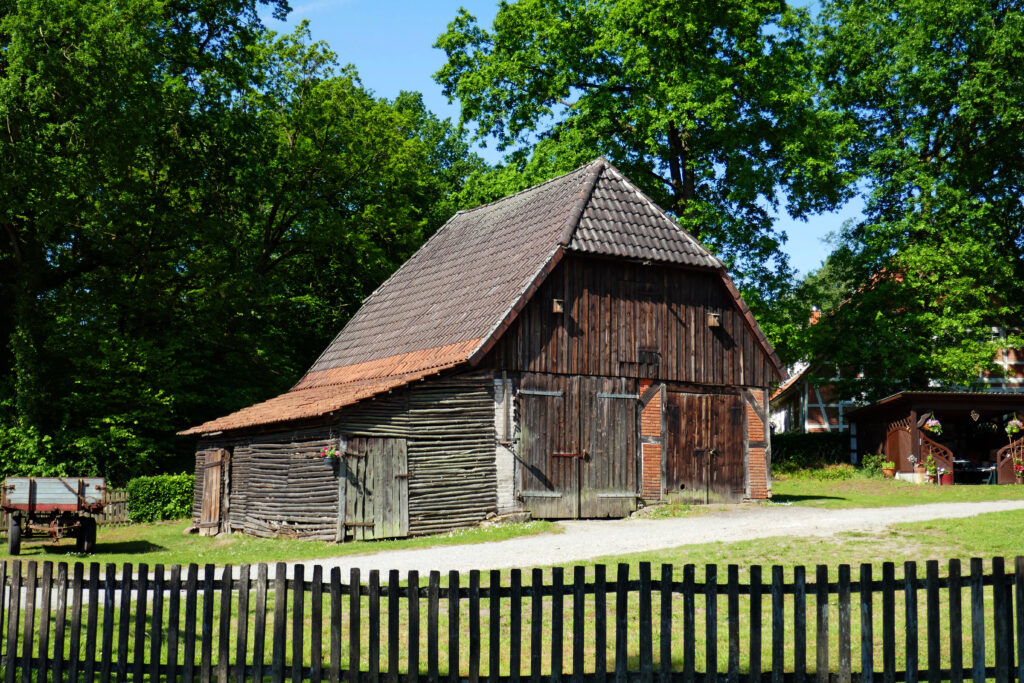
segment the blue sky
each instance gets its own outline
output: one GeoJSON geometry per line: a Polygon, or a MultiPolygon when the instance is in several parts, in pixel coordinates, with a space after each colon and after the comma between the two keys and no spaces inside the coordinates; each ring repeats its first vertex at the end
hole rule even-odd
{"type": "MultiPolygon", "coordinates": [[[[444,63],[444,53],[432,47],[436,39],[455,16],[460,6],[465,6],[484,26],[489,26],[497,10],[497,2],[490,0],[292,0],[293,10],[285,24],[266,17],[268,27],[278,31],[290,31],[301,19],[308,19],[313,39],[325,41],[337,53],[340,62],[354,64],[364,84],[380,96],[393,97],[403,90],[420,91],[428,108],[443,117],[458,118],[458,104],[449,104],[432,76],[444,63]]],[[[862,206],[858,200],[837,212],[813,217],[806,221],[796,221],[783,214],[777,224],[790,237],[784,249],[789,254],[792,266],[803,274],[818,267],[830,249],[822,240],[830,232],[837,231],[845,219],[859,217],[862,206]]],[[[492,163],[499,159],[493,147],[479,152],[492,163]]]]}

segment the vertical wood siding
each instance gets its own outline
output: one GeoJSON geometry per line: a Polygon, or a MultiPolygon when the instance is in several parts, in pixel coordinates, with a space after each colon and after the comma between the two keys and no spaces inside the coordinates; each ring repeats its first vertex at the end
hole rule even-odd
{"type": "Polygon", "coordinates": [[[714,500],[739,500],[746,496],[744,417],[743,399],[740,395],[722,394],[700,394],[670,391],[666,395],[666,421],[667,443],[665,485],[666,493],[675,498],[702,502],[707,498],[714,500]],[[717,455],[709,457],[707,453],[712,448],[717,455]]]}
{"type": "Polygon", "coordinates": [[[567,255],[491,352],[494,366],[505,370],[665,380],[714,385],[767,387],[776,377],[769,361],[717,273],[567,255]],[[719,327],[708,327],[708,314],[718,314],[719,327]],[[562,300],[564,313],[554,313],[555,299],[562,300]]]}

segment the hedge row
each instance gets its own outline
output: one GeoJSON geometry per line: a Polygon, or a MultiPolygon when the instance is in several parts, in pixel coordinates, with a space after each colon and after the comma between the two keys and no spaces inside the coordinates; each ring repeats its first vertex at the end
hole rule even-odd
{"type": "Polygon", "coordinates": [[[128,515],[133,522],[152,522],[156,521],[187,518],[191,516],[193,497],[194,476],[188,473],[138,477],[130,480],[127,485],[128,499],[128,515]]]}

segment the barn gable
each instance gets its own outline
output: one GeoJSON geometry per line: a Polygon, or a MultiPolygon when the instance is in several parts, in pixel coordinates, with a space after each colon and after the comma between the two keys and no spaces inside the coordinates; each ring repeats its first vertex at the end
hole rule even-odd
{"type": "Polygon", "coordinates": [[[567,252],[698,269],[724,285],[730,303],[775,377],[781,374],[781,364],[736,291],[721,262],[602,158],[570,173],[498,201],[456,214],[362,304],[361,308],[290,392],[187,430],[182,434],[204,434],[324,416],[379,394],[459,366],[475,366],[492,350],[567,252]]]}

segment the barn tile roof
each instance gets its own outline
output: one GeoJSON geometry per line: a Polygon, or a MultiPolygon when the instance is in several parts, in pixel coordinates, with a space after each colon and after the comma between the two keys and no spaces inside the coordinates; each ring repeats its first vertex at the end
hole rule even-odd
{"type": "Polygon", "coordinates": [[[780,370],[780,365],[719,261],[603,158],[569,173],[500,200],[457,213],[368,298],[299,382],[288,393],[186,430],[183,434],[201,434],[319,416],[467,362],[477,363],[501,335],[567,251],[670,263],[719,271],[753,329],[780,370]]]}

